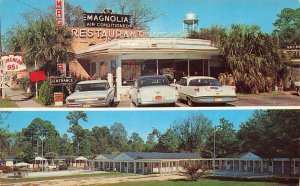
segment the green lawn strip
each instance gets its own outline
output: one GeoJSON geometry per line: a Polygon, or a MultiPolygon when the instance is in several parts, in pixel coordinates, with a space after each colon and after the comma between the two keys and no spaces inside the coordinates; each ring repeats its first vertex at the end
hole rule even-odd
{"type": "Polygon", "coordinates": [[[110,178],[117,177],[130,176],[131,174],[122,173],[118,173],[112,172],[114,173],[101,173],[85,174],[81,174],[62,176],[53,176],[45,177],[27,178],[0,178],[0,184],[16,183],[25,182],[45,181],[49,180],[62,179],[81,178],[88,178],[99,177],[110,178]]]}
{"type": "Polygon", "coordinates": [[[7,96],[5,100],[4,100],[0,98],[0,108],[9,108],[7,107],[14,108],[19,106],[13,101],[11,101],[7,96]]]}
{"type": "Polygon", "coordinates": [[[251,182],[231,181],[226,181],[207,179],[203,179],[196,181],[186,181],[181,179],[179,180],[159,181],[152,181],[126,182],[114,184],[95,184],[95,186],[97,185],[102,186],[110,185],[127,186],[156,186],[160,185],[165,186],[230,186],[272,186],[285,185],[283,184],[276,183],[260,182],[251,182]]]}

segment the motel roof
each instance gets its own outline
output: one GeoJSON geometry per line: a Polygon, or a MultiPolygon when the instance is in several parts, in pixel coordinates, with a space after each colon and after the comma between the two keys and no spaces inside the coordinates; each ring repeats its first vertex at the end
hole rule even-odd
{"type": "Polygon", "coordinates": [[[254,160],[262,160],[262,158],[251,152],[245,152],[247,153],[236,154],[230,155],[224,158],[231,159],[238,159],[245,160],[249,159],[254,160]]]}
{"type": "Polygon", "coordinates": [[[134,53],[140,53],[144,54],[145,52],[150,53],[171,53],[194,52],[199,53],[203,52],[207,53],[208,52],[213,55],[219,54],[219,48],[213,47],[210,40],[195,39],[175,38],[135,38],[133,39],[117,39],[110,41],[91,46],[86,50],[77,53],[76,56],[78,58],[88,58],[92,55],[106,55],[121,54],[125,53],[127,54],[134,53]]]}
{"type": "Polygon", "coordinates": [[[201,158],[200,154],[196,153],[167,153],[149,152],[126,152],[122,153],[114,159],[119,159],[125,158],[125,159],[129,157],[130,158],[133,160],[154,160],[173,159],[197,159],[201,158]]]}
{"type": "Polygon", "coordinates": [[[102,155],[98,155],[94,160],[112,160],[120,154],[100,154],[102,155]]]}

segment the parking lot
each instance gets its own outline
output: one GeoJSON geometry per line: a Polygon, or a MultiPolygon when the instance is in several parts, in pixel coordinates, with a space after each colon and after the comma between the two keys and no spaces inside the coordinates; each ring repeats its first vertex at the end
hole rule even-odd
{"type": "MultiPolygon", "coordinates": [[[[234,107],[255,106],[300,106],[300,96],[296,95],[297,94],[293,91],[289,91],[291,92],[285,92],[280,94],[276,94],[262,95],[264,94],[256,95],[239,95],[238,97],[238,101],[232,103],[222,104],[198,104],[194,107],[234,107]]],[[[125,107],[134,108],[135,106],[136,105],[132,104],[130,100],[123,100],[120,102],[116,102],[114,106],[115,107],[121,108],[125,107]]],[[[176,105],[178,107],[189,107],[186,102],[178,102],[177,100],[176,105]]],[[[147,107],[166,107],[168,106],[160,105],[157,105],[153,106],[144,106],[147,107]]]]}

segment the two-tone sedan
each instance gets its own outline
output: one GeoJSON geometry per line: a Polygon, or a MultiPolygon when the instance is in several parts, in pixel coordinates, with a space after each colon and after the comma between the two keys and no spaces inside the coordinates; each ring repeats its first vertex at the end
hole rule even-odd
{"type": "Polygon", "coordinates": [[[234,86],[222,86],[217,79],[213,78],[214,77],[200,76],[192,76],[190,77],[184,77],[176,84],[176,88],[178,91],[179,96],[179,100],[183,100],[187,101],[188,105],[192,106],[196,103],[224,103],[237,101],[237,98],[235,90],[237,88],[234,86]]]}
{"type": "Polygon", "coordinates": [[[176,93],[175,87],[170,86],[170,84],[168,80],[165,76],[142,76],[134,82],[134,86],[131,89],[130,93],[130,97],[132,101],[137,107],[143,105],[144,105],[167,104],[171,106],[175,106],[175,103],[178,97],[176,93]]]}
{"type": "Polygon", "coordinates": [[[67,107],[90,107],[107,106],[111,106],[114,102],[114,92],[115,92],[114,88],[110,86],[107,80],[90,80],[88,81],[82,81],[76,84],[75,91],[75,92],[66,98],[66,103],[67,107]]]}

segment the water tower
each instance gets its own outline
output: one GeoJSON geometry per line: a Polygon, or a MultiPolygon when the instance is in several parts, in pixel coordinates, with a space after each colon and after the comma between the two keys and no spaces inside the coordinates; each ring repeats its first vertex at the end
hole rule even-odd
{"type": "Polygon", "coordinates": [[[185,31],[189,32],[189,31],[198,29],[198,23],[199,21],[196,14],[192,13],[187,13],[184,18],[183,21],[183,32],[185,31]]]}

